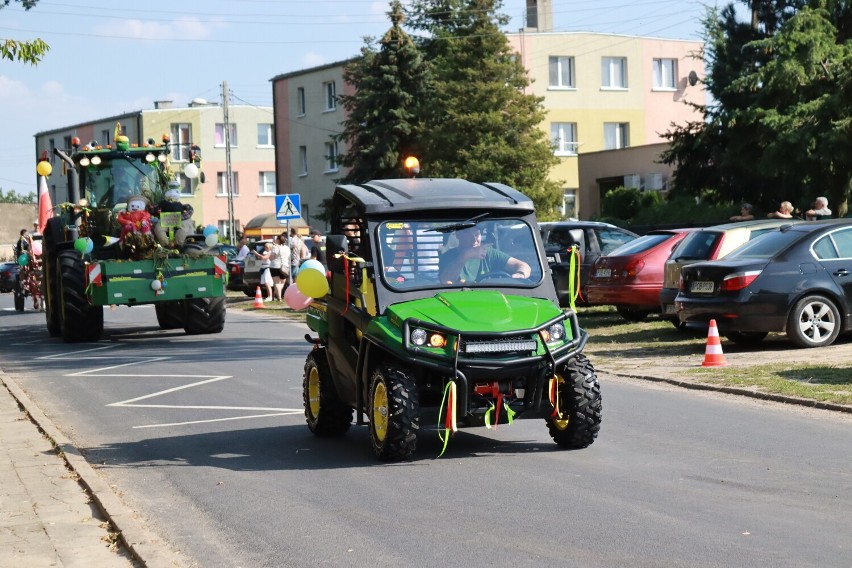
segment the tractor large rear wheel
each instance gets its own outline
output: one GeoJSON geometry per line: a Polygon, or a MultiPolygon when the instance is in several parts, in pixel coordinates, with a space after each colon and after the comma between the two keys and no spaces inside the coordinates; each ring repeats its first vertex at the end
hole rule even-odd
{"type": "Polygon", "coordinates": [[[73,342],[90,341],[99,339],[103,331],[103,308],[90,305],[85,290],[85,265],[78,251],[69,250],[59,252],[57,263],[57,273],[59,277],[59,315],[61,334],[65,342],[73,342]]]}
{"type": "Polygon", "coordinates": [[[56,255],[57,243],[62,239],[63,233],[60,218],[50,218],[43,236],[43,272],[42,289],[47,327],[49,334],[53,337],[59,337],[61,333],[59,290],[56,255]]]}
{"type": "Polygon", "coordinates": [[[225,322],[226,312],[225,296],[220,297],[204,298],[198,298],[185,301],[185,318],[183,324],[186,333],[191,335],[219,333],[223,331],[225,322]]]}
{"type": "Polygon", "coordinates": [[[416,450],[417,434],[419,427],[419,398],[415,380],[410,372],[404,369],[390,365],[384,365],[373,373],[370,383],[370,392],[368,409],[370,420],[370,437],[374,452],[380,459],[388,461],[398,461],[410,458],[416,450]]]}
{"type": "Polygon", "coordinates": [[[353,409],[340,401],[332,379],[325,348],[320,348],[312,351],[308,356],[304,367],[303,396],[306,420],[310,431],[319,436],[329,437],[342,435],[350,429],[352,418],[353,409]]]}
{"type": "Polygon", "coordinates": [[[594,368],[589,360],[583,355],[579,355],[557,369],[554,380],[556,380],[558,413],[546,419],[551,437],[560,447],[573,449],[587,447],[593,443],[600,429],[602,413],[602,401],[600,388],[594,368]]]}

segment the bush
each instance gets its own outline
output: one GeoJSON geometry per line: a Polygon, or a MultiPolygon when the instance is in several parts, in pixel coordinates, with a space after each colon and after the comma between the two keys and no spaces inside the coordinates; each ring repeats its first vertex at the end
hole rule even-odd
{"type": "Polygon", "coordinates": [[[673,195],[668,199],[664,198],[661,192],[653,191],[642,192],[638,190],[620,187],[607,192],[602,200],[602,215],[600,220],[628,228],[635,226],[651,227],[656,226],[703,226],[727,222],[731,215],[738,213],[740,205],[729,203],[715,204],[709,199],[697,201],[694,196],[673,195]]]}

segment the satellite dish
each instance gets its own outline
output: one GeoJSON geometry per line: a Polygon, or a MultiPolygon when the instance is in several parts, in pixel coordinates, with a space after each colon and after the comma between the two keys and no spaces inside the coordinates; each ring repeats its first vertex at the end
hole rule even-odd
{"type": "Polygon", "coordinates": [[[699,79],[697,74],[694,70],[689,73],[688,77],[688,81],[690,86],[695,86],[697,83],[699,79]]]}

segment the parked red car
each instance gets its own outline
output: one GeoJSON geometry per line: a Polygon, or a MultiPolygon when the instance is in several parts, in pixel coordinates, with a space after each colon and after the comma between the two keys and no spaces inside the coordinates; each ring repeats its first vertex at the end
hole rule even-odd
{"type": "Polygon", "coordinates": [[[674,247],[689,233],[698,230],[694,228],[669,230],[656,230],[623,245],[597,260],[591,270],[588,283],[585,291],[591,305],[615,305],[619,314],[628,321],[642,321],[650,313],[660,311],[659,295],[663,285],[663,271],[664,265],[674,247]]]}

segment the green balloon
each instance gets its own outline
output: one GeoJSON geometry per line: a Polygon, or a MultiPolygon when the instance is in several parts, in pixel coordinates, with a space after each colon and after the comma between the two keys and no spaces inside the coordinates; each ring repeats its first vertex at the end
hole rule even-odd
{"type": "Polygon", "coordinates": [[[88,243],[86,238],[79,238],[75,240],[74,245],[75,250],[76,250],[82,254],[86,253],[88,243]]]}
{"type": "Polygon", "coordinates": [[[29,260],[29,257],[25,252],[18,257],[17,261],[19,266],[23,266],[27,265],[29,260]]]}

